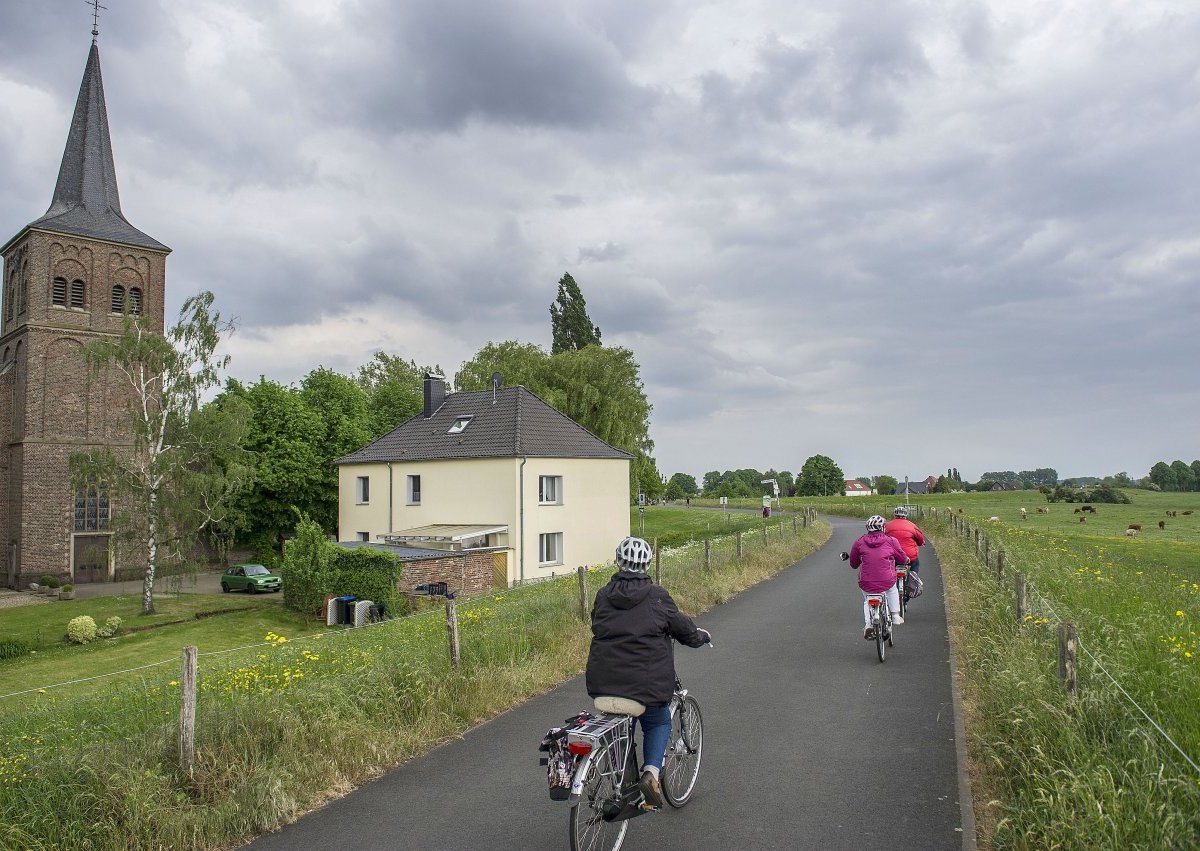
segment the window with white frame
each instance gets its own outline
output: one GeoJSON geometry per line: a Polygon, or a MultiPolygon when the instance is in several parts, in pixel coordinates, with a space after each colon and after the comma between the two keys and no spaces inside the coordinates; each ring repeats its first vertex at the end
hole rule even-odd
{"type": "Polygon", "coordinates": [[[368,532],[357,532],[356,535],[358,541],[365,542],[369,542],[370,537],[368,532]]]}
{"type": "Polygon", "coordinates": [[[416,505],[421,503],[421,475],[407,475],[406,495],[407,503],[411,505],[416,505]]]}
{"type": "Polygon", "coordinates": [[[539,535],[539,565],[548,565],[561,564],[563,560],[562,545],[562,532],[556,533],[544,533],[539,535]]]}
{"type": "Polygon", "coordinates": [[[470,424],[475,415],[465,415],[457,418],[448,430],[447,434],[452,435],[462,433],[470,424]]]}
{"type": "Polygon", "coordinates": [[[359,504],[368,504],[370,500],[369,476],[358,476],[356,479],[356,502],[359,504]]]}
{"type": "Polygon", "coordinates": [[[562,504],[562,476],[539,476],[539,502],[542,504],[562,504]]]}

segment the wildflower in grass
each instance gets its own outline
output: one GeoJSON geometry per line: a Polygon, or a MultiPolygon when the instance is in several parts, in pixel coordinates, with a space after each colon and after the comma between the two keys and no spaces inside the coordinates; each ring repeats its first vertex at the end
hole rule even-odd
{"type": "Polygon", "coordinates": [[[179,682],[177,680],[173,680],[169,682],[170,687],[171,686],[178,686],[179,682]]]}

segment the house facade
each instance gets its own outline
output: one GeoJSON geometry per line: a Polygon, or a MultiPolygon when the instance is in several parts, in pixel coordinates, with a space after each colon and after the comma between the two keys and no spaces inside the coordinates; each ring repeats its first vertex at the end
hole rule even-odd
{"type": "Polygon", "coordinates": [[[121,333],[127,315],[141,316],[152,333],[162,334],[164,323],[165,261],[170,249],[130,225],[120,208],[97,45],[92,41],[51,204],[45,214],[22,228],[0,248],[3,259],[3,292],[0,307],[0,527],[0,541],[5,547],[0,584],[22,589],[46,573],[74,583],[108,580],[117,568],[110,543],[109,518],[115,509],[102,483],[77,489],[71,484],[70,454],[105,445],[119,452],[133,446],[133,433],[122,417],[123,386],[114,372],[91,373],[80,352],[92,340],[121,333]]]}
{"type": "Polygon", "coordinates": [[[546,577],[611,560],[616,543],[629,532],[628,490],[630,455],[605,443],[523,387],[497,387],[492,390],[446,394],[443,379],[433,375],[425,379],[423,411],[373,443],[334,462],[339,466],[339,540],[457,552],[490,552],[497,585],[546,577]]]}

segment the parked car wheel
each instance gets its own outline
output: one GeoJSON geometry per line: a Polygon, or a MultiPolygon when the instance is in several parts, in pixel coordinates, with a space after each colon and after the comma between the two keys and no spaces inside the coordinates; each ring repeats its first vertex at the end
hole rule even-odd
{"type": "Polygon", "coordinates": [[[230,588],[228,584],[222,581],[221,588],[223,593],[230,593],[230,588]]]}

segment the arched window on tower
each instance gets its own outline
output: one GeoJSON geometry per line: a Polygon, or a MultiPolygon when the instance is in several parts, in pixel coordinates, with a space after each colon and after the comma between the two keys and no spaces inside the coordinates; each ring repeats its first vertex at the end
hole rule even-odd
{"type": "Polygon", "coordinates": [[[65,307],[67,302],[67,292],[68,288],[67,281],[61,277],[55,277],[52,282],[52,305],[65,307]]]}
{"type": "Polygon", "coordinates": [[[81,309],[85,308],[84,287],[84,281],[77,279],[70,283],[70,307],[81,309]]]}
{"type": "Polygon", "coordinates": [[[143,306],[142,303],[142,292],[140,288],[136,287],[131,287],[129,291],[129,311],[131,315],[141,315],[143,306]]]}
{"type": "Polygon", "coordinates": [[[28,263],[23,258],[20,264],[19,275],[20,273],[19,286],[20,293],[19,297],[18,314],[23,314],[27,312],[28,298],[28,263]]]}
{"type": "Polygon", "coordinates": [[[119,314],[124,312],[125,296],[125,288],[118,284],[112,287],[111,312],[119,314]]]}

